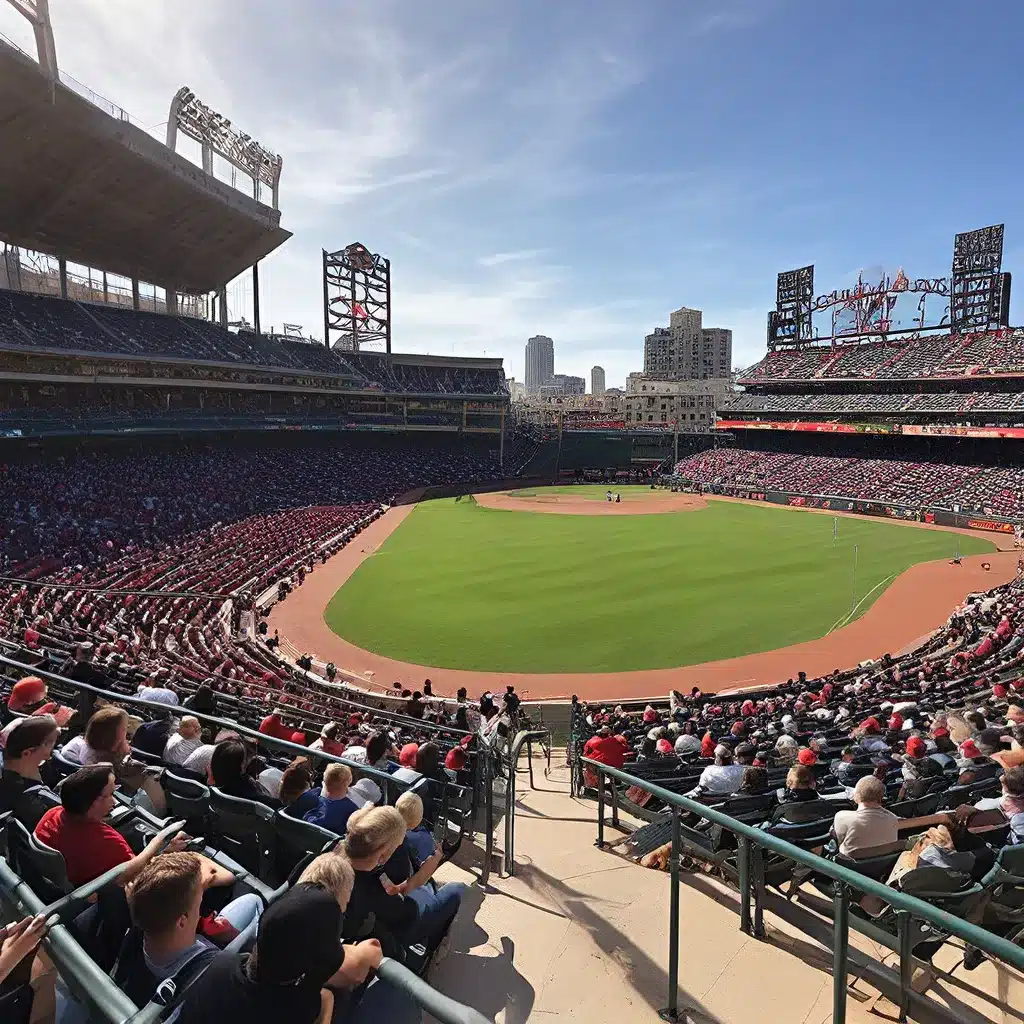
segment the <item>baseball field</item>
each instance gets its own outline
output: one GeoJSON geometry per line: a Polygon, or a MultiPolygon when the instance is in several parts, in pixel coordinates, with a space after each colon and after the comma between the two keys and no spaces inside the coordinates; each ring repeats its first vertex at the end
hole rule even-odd
{"type": "MultiPolygon", "coordinates": [[[[335,594],[323,614],[331,630],[357,647],[400,661],[451,669],[523,673],[620,672],[691,665],[770,650],[821,637],[861,616],[900,572],[918,563],[995,551],[995,545],[978,537],[905,527],[881,520],[839,518],[837,537],[833,538],[833,517],[768,506],[710,500],[697,510],[638,515],[561,515],[480,507],[473,498],[437,500],[420,504],[335,594]]],[[[605,486],[543,489],[545,500],[605,501],[605,486]]],[[[650,501],[651,491],[620,486],[623,505],[650,501]]],[[[520,492],[516,498],[540,497],[520,492]]]]}

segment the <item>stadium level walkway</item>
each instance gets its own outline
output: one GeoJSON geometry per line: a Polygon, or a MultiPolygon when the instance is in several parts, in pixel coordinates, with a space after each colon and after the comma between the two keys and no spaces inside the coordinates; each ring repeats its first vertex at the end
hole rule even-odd
{"type": "MultiPolygon", "coordinates": [[[[524,775],[517,790],[517,875],[510,880],[493,874],[487,894],[471,888],[455,926],[452,954],[431,977],[441,990],[506,1024],[559,1019],[594,1024],[655,1024],[667,993],[668,874],[646,869],[595,847],[595,804],[568,797],[568,773],[555,755],[550,778],[544,778],[540,760],[534,765],[539,791],[530,791],[524,775]]],[[[758,941],[740,933],[736,893],[708,876],[684,874],[681,897],[679,1001],[695,1024],[827,1024],[832,1021],[831,950],[770,910],[765,917],[768,940],[758,941]]],[[[969,975],[958,970],[956,986],[937,983],[930,991],[950,1011],[917,1020],[1024,1022],[1024,980],[987,962],[969,975]]],[[[897,1020],[896,1006],[882,998],[873,1014],[868,1001],[879,993],[861,979],[850,991],[847,1020],[852,1024],[897,1020]]],[[[851,932],[851,946],[877,960],[883,951],[851,932]]],[[[446,864],[439,877],[472,882],[471,872],[446,864]]],[[[936,962],[947,970],[960,960],[957,951],[945,948],[936,962]]],[[[472,849],[459,861],[472,870],[472,849]]],[[[810,913],[798,907],[786,917],[810,913]]]]}

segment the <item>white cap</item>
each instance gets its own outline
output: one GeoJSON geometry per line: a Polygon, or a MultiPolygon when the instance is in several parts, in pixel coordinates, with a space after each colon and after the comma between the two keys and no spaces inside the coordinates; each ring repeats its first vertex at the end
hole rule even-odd
{"type": "Polygon", "coordinates": [[[363,778],[351,786],[347,795],[359,808],[377,804],[381,797],[381,790],[371,778],[363,778]]]}

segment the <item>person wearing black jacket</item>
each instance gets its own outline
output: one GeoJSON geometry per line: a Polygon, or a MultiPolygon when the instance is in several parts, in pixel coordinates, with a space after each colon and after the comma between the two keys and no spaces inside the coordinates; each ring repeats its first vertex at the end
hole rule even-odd
{"type": "Polygon", "coordinates": [[[252,777],[248,770],[250,760],[248,748],[240,739],[230,738],[222,741],[215,746],[210,762],[209,773],[214,786],[229,796],[261,803],[274,808],[281,807],[280,801],[269,794],[256,779],[252,777]]]}
{"type": "Polygon", "coordinates": [[[464,885],[456,882],[439,886],[436,891],[428,883],[442,857],[440,849],[425,859],[413,876],[397,886],[383,872],[383,867],[406,838],[406,821],[394,807],[363,808],[349,818],[344,850],[356,874],[353,892],[346,912],[343,934],[345,939],[378,938],[385,955],[403,961],[407,946],[417,942],[424,943],[436,964],[448,951],[448,932],[460,906],[464,885]]]}

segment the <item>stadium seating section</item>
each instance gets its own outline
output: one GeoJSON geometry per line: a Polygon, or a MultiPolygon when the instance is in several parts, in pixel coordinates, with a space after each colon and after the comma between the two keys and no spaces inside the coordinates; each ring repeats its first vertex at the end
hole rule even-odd
{"type": "Polygon", "coordinates": [[[374,387],[400,393],[507,394],[507,386],[500,370],[463,368],[396,362],[391,363],[378,353],[341,353],[318,344],[243,331],[234,333],[210,322],[55,299],[0,289],[0,345],[6,348],[30,348],[130,356],[151,356],[285,369],[348,376],[360,387],[374,387]]]}
{"type": "Polygon", "coordinates": [[[719,409],[721,417],[728,418],[733,414],[784,413],[814,414],[877,413],[909,418],[918,413],[952,413],[971,414],[972,421],[978,421],[977,413],[1004,413],[1024,411],[1024,391],[995,392],[973,391],[925,394],[921,393],[779,394],[740,393],[730,397],[719,409]]]}
{"type": "MultiPolygon", "coordinates": [[[[820,679],[797,678],[770,689],[724,697],[678,694],[639,713],[580,703],[576,708],[576,750],[670,791],[686,795],[810,851],[825,850],[825,855],[861,874],[889,884],[1018,941],[1024,940],[1024,767],[1024,717],[1020,663],[1024,647],[1024,584],[1020,580],[969,599],[925,644],[912,653],[834,671],[820,679]],[[832,833],[838,811],[853,811],[857,780],[870,776],[879,781],[893,842],[877,846],[851,840],[843,848],[832,833]]],[[[631,851],[653,867],[665,863],[672,828],[668,810],[659,799],[638,786],[619,789],[620,806],[650,823],[630,837],[631,851]]],[[[687,863],[710,865],[735,882],[739,874],[735,835],[695,813],[683,815],[682,840],[687,863]]],[[[816,896],[829,920],[833,885],[781,857],[765,856],[765,881],[789,898],[802,887],[816,896]]],[[[863,930],[890,949],[897,949],[897,919],[891,907],[854,906],[863,930]]],[[[912,938],[916,957],[930,959],[947,938],[939,929],[923,929],[912,938]]],[[[597,786],[594,770],[578,762],[577,787],[597,786]]],[[[976,950],[967,949],[967,969],[981,962],[976,950]]]]}
{"type": "Polygon", "coordinates": [[[721,447],[683,460],[675,466],[679,476],[696,484],[745,489],[786,491],[807,495],[819,495],[951,509],[957,507],[967,513],[1016,519],[1024,518],[1024,469],[1009,467],[963,465],[948,463],[781,453],[721,447]]]}
{"type": "Polygon", "coordinates": [[[980,373],[1004,373],[1024,371],[1024,330],[1007,329],[978,335],[957,336],[948,334],[897,340],[885,343],[847,344],[770,352],[764,359],[741,374],[741,383],[777,380],[848,379],[889,379],[969,376],[980,373]]]}

